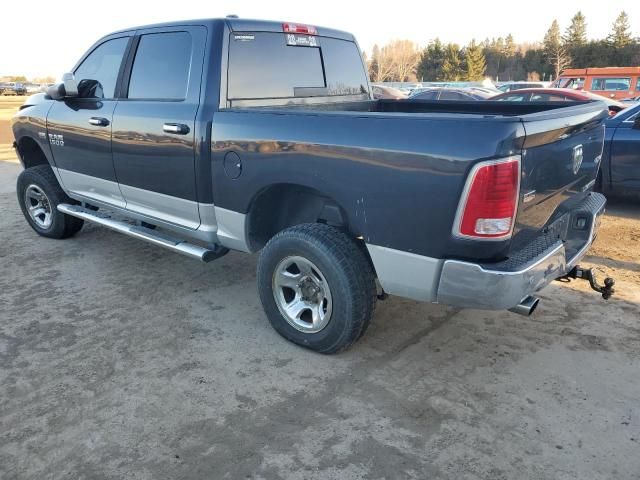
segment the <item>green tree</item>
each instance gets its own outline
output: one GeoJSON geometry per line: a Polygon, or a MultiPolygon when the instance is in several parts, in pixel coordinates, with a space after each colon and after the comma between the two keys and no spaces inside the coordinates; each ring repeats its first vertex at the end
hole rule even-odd
{"type": "Polygon", "coordinates": [[[482,47],[477,44],[473,39],[465,51],[466,69],[466,81],[475,81],[482,80],[484,77],[486,69],[486,62],[482,47]]]}
{"type": "Polygon", "coordinates": [[[444,62],[445,48],[441,41],[437,38],[429,43],[422,53],[417,69],[417,75],[419,79],[426,81],[438,81],[442,80],[442,67],[444,62]]]}
{"type": "Polygon", "coordinates": [[[557,78],[562,70],[569,66],[570,62],[570,57],[565,46],[564,42],[560,33],[560,28],[558,22],[554,19],[551,26],[545,35],[544,40],[544,49],[548,62],[553,66],[555,77],[553,78],[557,78]]]}
{"type": "Polygon", "coordinates": [[[630,23],[629,18],[625,11],[622,11],[616,19],[613,25],[612,31],[608,38],[610,44],[615,48],[623,48],[633,43],[633,39],[630,30],[630,23]]]}
{"type": "Polygon", "coordinates": [[[508,34],[506,38],[505,38],[503,50],[502,52],[505,57],[513,57],[516,53],[516,47],[514,39],[512,35],[513,34],[508,34]]]}
{"type": "Polygon", "coordinates": [[[465,74],[463,59],[460,53],[460,49],[458,45],[453,43],[447,45],[444,52],[444,60],[442,66],[441,79],[447,81],[458,81],[462,80],[465,74]]]}
{"type": "Polygon", "coordinates": [[[564,41],[568,48],[574,48],[584,46],[587,42],[586,19],[582,12],[578,11],[572,18],[569,27],[567,27],[564,38],[564,41]]]}

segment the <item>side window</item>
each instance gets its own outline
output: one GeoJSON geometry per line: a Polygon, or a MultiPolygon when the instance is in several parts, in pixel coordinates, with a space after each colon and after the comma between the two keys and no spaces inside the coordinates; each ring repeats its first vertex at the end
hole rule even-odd
{"type": "Polygon", "coordinates": [[[411,98],[413,98],[421,100],[436,100],[438,96],[438,91],[425,91],[414,95],[416,96],[411,98]]]}
{"type": "Polygon", "coordinates": [[[524,98],[529,94],[523,94],[513,93],[515,94],[504,95],[506,96],[496,99],[498,101],[519,102],[527,100],[524,98]]]}
{"type": "Polygon", "coordinates": [[[444,90],[446,91],[442,91],[440,96],[440,100],[448,100],[461,101],[470,100],[472,99],[468,96],[458,92],[448,91],[444,90]]]}
{"type": "Polygon", "coordinates": [[[123,57],[129,38],[125,37],[106,41],[100,45],[90,53],[75,71],[74,75],[78,83],[79,97],[86,98],[110,99],[114,98],[116,82],[123,57]]]}
{"type": "Polygon", "coordinates": [[[592,81],[592,90],[603,91],[618,91],[629,90],[631,87],[631,78],[594,78],[592,81]]]}
{"type": "Polygon", "coordinates": [[[187,32],[167,32],[163,33],[146,34],[141,36],[134,60],[128,88],[128,98],[135,99],[183,100],[186,96],[190,69],[192,45],[191,35],[187,32]]]}

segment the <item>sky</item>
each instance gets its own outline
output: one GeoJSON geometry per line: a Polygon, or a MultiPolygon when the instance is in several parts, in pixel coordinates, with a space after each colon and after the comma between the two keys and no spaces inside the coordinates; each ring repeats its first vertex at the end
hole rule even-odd
{"type": "Polygon", "coordinates": [[[394,39],[409,39],[422,46],[438,36],[441,40],[465,44],[474,38],[478,40],[512,34],[517,43],[540,41],[554,18],[559,20],[563,32],[578,9],[586,16],[589,38],[606,38],[616,17],[623,9],[630,15],[633,36],[640,36],[640,0],[539,0],[524,2],[464,0],[404,2],[338,0],[298,1],[284,0],[166,0],[144,1],[131,0],[73,1],[60,3],[40,0],[31,0],[22,8],[2,8],[0,15],[0,75],[58,76],[71,69],[81,55],[100,37],[116,30],[154,23],[184,19],[222,17],[233,13],[241,17],[297,22],[340,29],[354,33],[362,48],[369,53],[374,43],[383,44],[394,39]]]}

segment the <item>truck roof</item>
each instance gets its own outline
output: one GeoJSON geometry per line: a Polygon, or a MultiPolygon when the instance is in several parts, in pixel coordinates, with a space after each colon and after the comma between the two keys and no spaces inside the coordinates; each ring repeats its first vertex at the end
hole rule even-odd
{"type": "MultiPolygon", "coordinates": [[[[132,32],[136,30],[161,27],[168,27],[196,25],[200,25],[216,27],[226,24],[230,30],[238,32],[247,31],[255,32],[259,31],[270,32],[283,32],[283,23],[289,23],[302,24],[299,22],[286,22],[250,19],[244,19],[233,17],[215,18],[203,19],[183,20],[138,26],[120,30],[112,33],[132,32]]],[[[351,41],[355,41],[354,36],[348,32],[314,25],[318,31],[318,35],[351,41]]]]}

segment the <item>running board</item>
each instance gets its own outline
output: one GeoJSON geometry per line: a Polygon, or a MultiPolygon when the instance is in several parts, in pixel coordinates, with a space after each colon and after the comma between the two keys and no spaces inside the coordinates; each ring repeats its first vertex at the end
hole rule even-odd
{"type": "Polygon", "coordinates": [[[222,256],[228,252],[226,248],[219,246],[215,249],[208,249],[204,247],[189,243],[183,240],[155,230],[141,226],[132,225],[126,222],[113,219],[108,215],[102,212],[90,210],[79,205],[65,204],[58,204],[57,209],[62,213],[95,223],[124,234],[174,251],[193,258],[206,262],[212,261],[222,256]]]}

